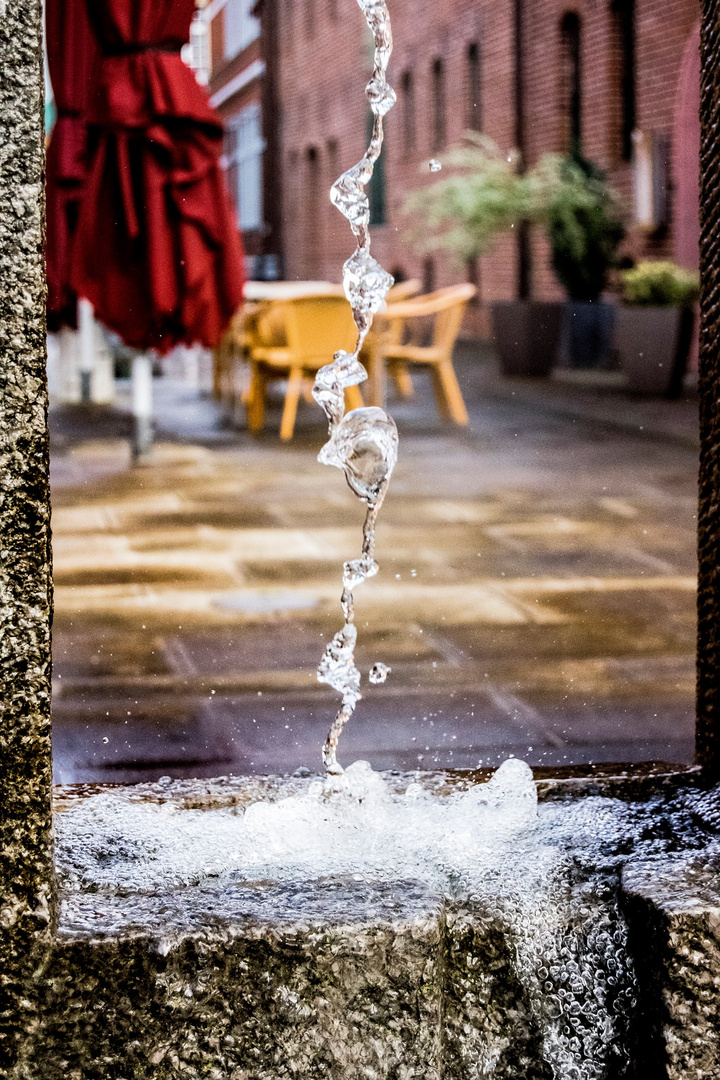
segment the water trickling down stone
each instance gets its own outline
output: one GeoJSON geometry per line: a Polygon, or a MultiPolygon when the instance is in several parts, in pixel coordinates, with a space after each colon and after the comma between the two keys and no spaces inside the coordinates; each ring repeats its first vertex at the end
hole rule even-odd
{"type": "MultiPolygon", "coordinates": [[[[353,353],[337,351],[331,364],[319,369],[312,393],[329,419],[329,439],[319,454],[319,461],[342,470],[351,489],[367,505],[361,556],[344,564],[341,604],[345,623],[326,648],[317,671],[318,680],[331,686],[342,696],[342,703],[322,751],[327,774],[343,773],[336,756],[338,738],[360,699],[360,673],[353,658],[358,633],[354,624],[353,589],[379,570],[374,557],[376,519],[397,459],[398,434],[393,419],[379,407],[357,408],[344,415],[344,390],[368,378],[358,356],[373,320],[394,280],[370,254],[369,203],[366,188],[383,143],[383,117],[395,102],[395,94],[385,78],[392,47],[392,34],[385,0],[357,0],[375,40],[373,75],[364,90],[374,117],[372,136],[364,157],[344,173],[332,186],[330,199],[348,220],[358,245],[343,266],[343,285],[359,333],[353,353]]],[[[390,668],[378,663],[369,676],[372,682],[384,682],[390,668]]]]}

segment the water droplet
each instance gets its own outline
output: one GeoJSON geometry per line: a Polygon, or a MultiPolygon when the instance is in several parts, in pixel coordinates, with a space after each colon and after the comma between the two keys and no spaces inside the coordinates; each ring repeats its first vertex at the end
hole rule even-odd
{"type": "Polygon", "coordinates": [[[374,684],[381,684],[385,682],[387,678],[387,676],[391,671],[390,667],[381,662],[376,662],[371,668],[369,672],[369,681],[374,684]]]}
{"type": "Polygon", "coordinates": [[[429,162],[429,167],[430,171],[434,173],[442,170],[442,164],[438,159],[432,158],[429,162]]]}

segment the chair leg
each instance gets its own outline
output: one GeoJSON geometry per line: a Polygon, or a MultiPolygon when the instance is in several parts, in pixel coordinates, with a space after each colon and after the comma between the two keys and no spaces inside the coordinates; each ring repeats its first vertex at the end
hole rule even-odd
{"type": "Polygon", "coordinates": [[[253,364],[249,388],[245,402],[248,428],[251,432],[256,432],[262,429],[264,421],[265,403],[265,385],[266,381],[263,374],[257,365],[253,364]]]}
{"type": "Polygon", "coordinates": [[[391,373],[394,379],[397,390],[401,397],[409,398],[414,396],[414,389],[412,379],[407,364],[402,363],[393,366],[391,373]]]}
{"type": "Polygon", "coordinates": [[[348,411],[362,407],[364,403],[361,391],[357,385],[345,388],[345,410],[348,411]]]}
{"type": "Polygon", "coordinates": [[[459,385],[451,361],[433,365],[432,371],[433,387],[440,412],[444,417],[452,419],[456,424],[465,426],[469,423],[469,419],[459,385]]]}
{"type": "Polygon", "coordinates": [[[386,383],[387,379],[385,358],[380,349],[374,348],[368,358],[366,365],[368,372],[368,379],[366,383],[369,405],[383,407],[386,403],[386,383]]]}
{"type": "Polygon", "coordinates": [[[293,433],[298,403],[303,383],[303,373],[301,368],[294,366],[290,371],[280,429],[280,439],[285,440],[291,440],[293,433]]]}

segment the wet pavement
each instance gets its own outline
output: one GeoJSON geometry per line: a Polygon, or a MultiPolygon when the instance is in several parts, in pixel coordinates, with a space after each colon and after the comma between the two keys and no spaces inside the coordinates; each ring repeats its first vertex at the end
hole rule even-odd
{"type": "MultiPolygon", "coordinates": [[[[377,660],[393,668],[385,685],[364,684],[364,698],[340,741],[341,762],[364,758],[377,768],[492,765],[511,754],[545,765],[653,759],[681,763],[692,759],[694,712],[695,554],[697,407],[692,398],[675,403],[632,400],[608,377],[603,384],[502,382],[482,352],[465,348],[457,364],[472,424],[467,432],[438,421],[424,376],[416,377],[416,399],[390,405],[401,434],[400,458],[378,526],[379,574],[356,591],[359,665],[364,675],[377,660]]],[[[51,417],[56,607],[54,634],[54,748],[57,781],[118,781],[226,773],[319,770],[322,743],[335,711],[337,695],[316,682],[314,671],[326,641],[342,624],[339,602],[341,563],[359,553],[363,511],[338,472],[315,462],[325,431],[319,408],[304,404],[291,445],[278,443],[279,408],[269,409],[268,427],[258,439],[224,426],[217,407],[184,385],[159,378],[156,382],[159,435],[152,462],[132,468],[128,448],[128,418],[119,410],[55,409],[51,417]]]]}

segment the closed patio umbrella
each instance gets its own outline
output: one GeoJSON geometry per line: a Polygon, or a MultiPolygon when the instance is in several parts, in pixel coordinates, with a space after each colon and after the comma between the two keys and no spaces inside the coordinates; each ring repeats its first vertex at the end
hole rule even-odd
{"type": "Polygon", "coordinates": [[[52,332],[64,326],[76,327],[77,319],[76,296],[69,283],[71,240],[76,225],[86,166],[86,116],[98,51],[88,20],[84,0],[45,0],[47,56],[57,116],[48,148],[46,168],[48,327],[52,332]]]}
{"type": "Polygon", "coordinates": [[[219,163],[223,130],[195,76],[182,60],[179,51],[188,38],[195,0],[88,0],[87,12],[101,51],[95,90],[88,113],[90,158],[74,245],[71,280],[76,292],[92,301],[97,317],[132,347],[166,352],[179,342],[216,345],[241,300],[244,276],[241,240],[219,163]]]}

